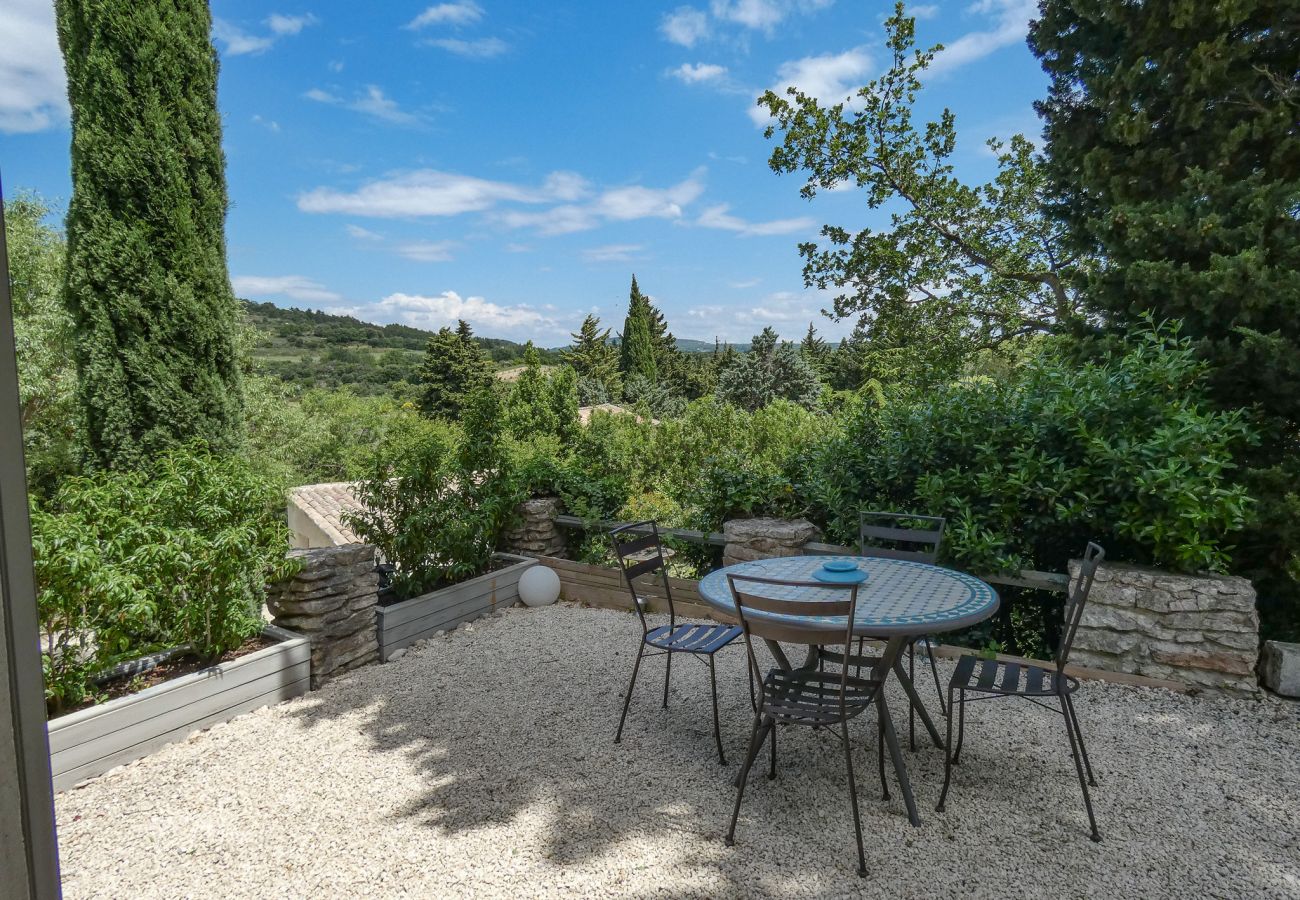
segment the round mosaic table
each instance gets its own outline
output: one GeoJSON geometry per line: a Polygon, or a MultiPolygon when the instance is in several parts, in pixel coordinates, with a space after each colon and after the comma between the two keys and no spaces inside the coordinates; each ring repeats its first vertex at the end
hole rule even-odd
{"type": "MultiPolygon", "coordinates": [[[[999,609],[999,596],[991,586],[975,577],[958,571],[914,561],[852,556],[800,556],[765,559],[732,565],[712,572],[699,581],[699,595],[712,608],[734,620],[736,611],[727,575],[814,582],[813,573],[829,560],[849,560],[868,573],[868,579],[859,585],[853,631],[855,636],[884,639],[886,643],[874,674],[884,681],[892,671],[937,747],[943,746],[940,736],[899,658],[903,650],[915,637],[964,629],[991,617],[999,609]]],[[[904,760],[890,726],[886,731],[888,747],[912,825],[921,825],[904,760]]],[[[771,586],[762,589],[765,596],[784,599],[822,600],[843,599],[843,594],[815,587],[771,586]]],[[[793,668],[777,641],[765,640],[780,668],[793,668]]],[[[805,667],[817,664],[818,648],[809,644],[805,667]]],[[[750,612],[751,618],[784,619],[780,614],[750,612]]]]}
{"type": "MultiPolygon", "coordinates": [[[[765,559],[737,564],[713,571],[698,582],[701,599],[720,612],[735,617],[735,606],[726,576],[730,575],[814,582],[812,573],[830,560],[850,560],[870,575],[859,587],[853,634],[868,637],[918,636],[959,630],[986,620],[998,610],[999,596],[991,586],[971,575],[938,566],[911,561],[850,556],[800,556],[765,559]]],[[[790,599],[832,599],[831,592],[772,586],[763,592],[769,596],[790,599]]],[[[833,599],[844,599],[841,593],[833,599]]]]}

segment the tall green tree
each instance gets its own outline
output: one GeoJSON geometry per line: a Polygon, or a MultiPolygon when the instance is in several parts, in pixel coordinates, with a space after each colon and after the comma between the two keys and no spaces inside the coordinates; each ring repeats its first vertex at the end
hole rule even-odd
{"type": "Polygon", "coordinates": [[[658,383],[657,350],[654,331],[655,319],[654,311],[648,298],[641,291],[633,274],[629,297],[629,303],[620,345],[620,370],[625,380],[637,375],[651,383],[658,383]]]}
{"type": "Polygon", "coordinates": [[[576,373],[571,367],[561,366],[547,373],[542,367],[538,351],[529,340],[525,347],[524,368],[510,387],[503,411],[506,430],[518,439],[525,440],[544,435],[556,436],[563,442],[571,442],[578,428],[578,399],[576,373]]]}
{"type": "Polygon", "coordinates": [[[427,342],[425,354],[417,375],[420,391],[420,409],[427,417],[454,420],[459,418],[469,397],[492,380],[491,363],[473,336],[472,329],[465,320],[459,320],[456,331],[444,327],[427,342]]]}
{"type": "Polygon", "coordinates": [[[64,294],[76,327],[75,353],[91,461],[106,468],[134,465],[163,449],[198,437],[217,450],[233,448],[242,440],[241,362],[236,347],[237,309],[226,268],[224,229],[227,203],[217,92],[218,60],[210,39],[211,17],[205,0],[57,0],[58,34],[66,65],[72,129],[72,195],[67,218],[68,253],[64,294]]]}
{"type": "Polygon", "coordinates": [[[619,362],[619,352],[610,340],[610,329],[601,330],[599,317],[589,313],[585,318],[578,332],[571,334],[572,346],[564,351],[565,361],[571,366],[579,380],[580,394],[585,386],[588,391],[594,390],[604,395],[604,402],[617,393],[620,381],[619,362]]]}
{"type": "Polygon", "coordinates": [[[776,119],[765,135],[781,134],[783,142],[772,151],[768,165],[779,174],[807,172],[801,193],[806,199],[848,183],[858,186],[868,208],[890,210],[889,229],[852,231],[830,224],[821,229],[828,247],[809,241],[799,246],[807,287],[836,291],[834,313],[868,322],[872,339],[887,347],[929,342],[943,358],[960,360],[1028,334],[1052,330],[1077,318],[1079,301],[1071,276],[1087,259],[1062,247],[1061,225],[1044,214],[1042,161],[1029,141],[1018,135],[1005,144],[990,140],[1000,170],[992,182],[972,186],[958,179],[951,161],[958,145],[954,114],[945,108],[935,121],[920,125],[912,119],[925,74],[940,46],[916,51],[913,19],[905,15],[901,2],[885,24],[889,57],[884,73],[857,91],[857,103],[825,106],[792,86],[784,97],[769,91],[757,101],[776,119]]]}
{"type": "Polygon", "coordinates": [[[1116,0],[1044,0],[1029,42],[1051,79],[1048,97],[1037,106],[1044,121],[1052,217],[1068,230],[1072,252],[1101,258],[1083,280],[1095,316],[1118,330],[1132,329],[1148,311],[1159,319],[1177,319],[1208,365],[1212,396],[1223,409],[1250,405],[1261,439],[1240,457],[1252,492],[1260,501],[1257,526],[1243,534],[1237,568],[1256,580],[1266,618],[1272,601],[1289,594],[1288,632],[1300,635],[1300,278],[1300,85],[1300,17],[1292,0],[1242,0],[1224,5],[1163,0],[1134,4],[1116,0]]]}
{"type": "Polygon", "coordinates": [[[788,400],[809,409],[816,408],[822,386],[813,367],[793,343],[778,341],[777,333],[769,326],[753,339],[750,352],[740,356],[739,360],[719,374],[717,393],[718,399],[751,412],[761,408],[778,399],[788,400]]]}

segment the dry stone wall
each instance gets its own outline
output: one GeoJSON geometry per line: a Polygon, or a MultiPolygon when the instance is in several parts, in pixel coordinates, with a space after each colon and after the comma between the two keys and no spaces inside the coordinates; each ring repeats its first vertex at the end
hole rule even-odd
{"type": "Polygon", "coordinates": [[[564,550],[565,540],[555,520],[560,511],[559,498],[547,497],[531,499],[518,505],[515,510],[520,522],[504,534],[501,541],[501,548],[506,552],[528,556],[557,556],[564,550]]]}
{"type": "MultiPolygon", "coordinates": [[[[1181,575],[1138,566],[1103,564],[1098,570],[1069,661],[1082,666],[1176,681],[1209,691],[1241,694],[1259,691],[1255,676],[1259,640],[1254,588],[1248,580],[1237,576],[1181,575]]],[[[1070,563],[1071,581],[1078,578],[1078,561],[1070,563]]]]}
{"type": "Polygon", "coordinates": [[[343,546],[289,551],[289,558],[301,560],[301,570],[292,578],[269,589],[267,603],[275,624],[308,637],[312,643],[311,686],[314,690],[331,676],[378,660],[376,617],[379,579],[375,567],[375,547],[361,544],[348,544],[343,546]]]}
{"type": "Polygon", "coordinates": [[[723,557],[724,565],[761,559],[802,555],[805,545],[821,536],[817,527],[805,520],[786,520],[771,518],[729,520],[724,523],[723,531],[726,541],[723,557]]]}

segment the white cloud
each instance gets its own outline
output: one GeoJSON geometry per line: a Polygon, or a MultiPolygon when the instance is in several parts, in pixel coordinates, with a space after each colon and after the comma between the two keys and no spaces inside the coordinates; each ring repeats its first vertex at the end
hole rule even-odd
{"type": "Polygon", "coordinates": [[[583,258],[589,262],[625,262],[633,260],[635,255],[643,249],[642,245],[628,244],[612,244],[598,247],[588,248],[581,251],[583,258]]]}
{"type": "Polygon", "coordinates": [[[607,221],[627,221],[645,218],[680,219],[684,208],[703,193],[703,170],[698,170],[684,180],[667,188],[653,188],[634,186],[606,189],[589,202],[579,205],[563,205],[539,212],[507,211],[497,218],[508,227],[533,227],[546,236],[589,230],[607,221]]]}
{"type": "Polygon", "coordinates": [[[305,98],[318,102],[340,106],[388,123],[402,125],[413,125],[422,121],[418,115],[401,109],[398,103],[385,95],[382,89],[375,85],[367,85],[364,91],[348,101],[337,95],[318,88],[313,88],[304,93],[305,98]]]}
{"type": "Polygon", "coordinates": [[[705,82],[715,82],[725,77],[727,73],[727,69],[721,65],[700,63],[692,65],[685,63],[677,68],[668,70],[667,74],[687,84],[693,84],[705,82]]]}
{"type": "Polygon", "coordinates": [[[938,4],[924,4],[907,7],[906,12],[911,16],[918,20],[926,20],[934,18],[939,14],[940,10],[938,4]]]}
{"type": "Polygon", "coordinates": [[[340,60],[334,60],[328,63],[328,69],[332,72],[337,73],[342,72],[345,67],[344,61],[340,60]]]}
{"type": "Polygon", "coordinates": [[[232,286],[236,295],[247,298],[287,297],[292,299],[309,302],[331,303],[342,299],[338,293],[328,290],[321,283],[300,275],[288,275],[286,276],[237,276],[232,278],[232,286]]]}
{"type": "Polygon", "coordinates": [[[355,224],[347,224],[345,229],[352,238],[359,240],[374,242],[384,240],[383,235],[355,224]]]}
{"type": "Polygon", "coordinates": [[[275,13],[266,18],[265,23],[272,33],[278,36],[287,36],[296,35],[302,31],[304,27],[311,25],[318,24],[319,21],[316,16],[310,13],[295,16],[275,13]]]}
{"type": "Polygon", "coordinates": [[[490,37],[473,40],[451,39],[438,39],[426,41],[428,45],[435,46],[462,57],[481,59],[487,59],[496,57],[505,53],[510,49],[508,44],[496,37],[490,37]]]}
{"type": "Polygon", "coordinates": [[[53,5],[46,0],[6,0],[0,7],[0,46],[7,49],[0,54],[0,132],[15,133],[38,132],[67,121],[68,111],[63,60],[57,38],[53,5]]]}
{"type": "Polygon", "coordinates": [[[262,53],[271,47],[274,42],[274,36],[256,35],[244,31],[234,24],[218,18],[213,20],[213,37],[225,44],[225,56],[233,56],[262,53]]]}
{"type": "Polygon", "coordinates": [[[384,218],[436,216],[451,216],[488,209],[501,202],[540,203],[574,199],[581,179],[571,173],[553,173],[543,186],[535,188],[427,169],[373,181],[350,193],[330,188],[317,188],[298,196],[298,208],[306,212],[335,213],[384,218]]]}
{"type": "Polygon", "coordinates": [[[398,245],[395,249],[397,253],[405,258],[420,262],[440,262],[451,261],[453,257],[451,251],[457,244],[452,241],[414,241],[398,245]]]}
{"type": "Polygon", "coordinates": [[[457,26],[475,23],[483,17],[485,11],[472,0],[460,0],[460,2],[438,4],[428,7],[404,27],[408,29],[419,29],[430,25],[445,24],[457,26]]]}
{"type": "MultiPolygon", "coordinates": [[[[859,47],[837,54],[828,54],[784,62],[778,69],[773,91],[784,98],[788,87],[792,86],[826,105],[844,101],[864,84],[872,64],[870,57],[864,48],[859,47]]],[[[770,117],[765,107],[753,106],[747,112],[756,124],[765,125],[770,117]]]]}
{"type": "Polygon", "coordinates": [[[264,117],[259,114],[254,114],[251,119],[252,122],[261,126],[274,133],[280,132],[281,128],[277,121],[264,117]]]}
{"type": "Polygon", "coordinates": [[[535,248],[530,245],[516,242],[506,243],[505,250],[510,253],[526,253],[533,252],[535,248]]]}
{"type": "Polygon", "coordinates": [[[224,56],[235,56],[262,53],[271,48],[280,37],[297,35],[307,26],[317,24],[319,20],[312,14],[293,16],[275,13],[270,15],[264,22],[270,34],[256,34],[246,31],[233,23],[219,18],[214,18],[212,29],[214,38],[225,44],[224,56]]]}
{"type": "Polygon", "coordinates": [[[1027,37],[1029,23],[1037,14],[1037,0],[980,0],[967,9],[971,12],[982,14],[992,14],[995,20],[992,28],[967,33],[953,41],[945,43],[945,49],[937,54],[928,71],[931,76],[945,74],[984,57],[1004,47],[1023,42],[1027,37]]]}
{"type": "Polygon", "coordinates": [[[435,296],[400,293],[393,293],[367,308],[367,313],[417,327],[433,330],[443,327],[452,327],[460,319],[467,320],[479,334],[526,333],[534,337],[539,333],[566,333],[557,323],[534,308],[525,304],[503,305],[490,302],[479,296],[463,297],[454,291],[447,290],[435,296]]]}
{"type": "Polygon", "coordinates": [[[660,25],[660,31],[668,41],[690,48],[709,34],[708,16],[702,11],[688,6],[682,6],[665,16],[660,25]]]}
{"type": "Polygon", "coordinates": [[[702,227],[733,231],[743,236],[765,236],[789,234],[808,230],[816,226],[815,220],[808,217],[802,217],[774,220],[766,222],[752,223],[730,214],[728,204],[721,204],[705,208],[695,223],[702,227]]]}
{"type": "Polygon", "coordinates": [[[809,323],[813,323],[821,336],[828,340],[837,340],[851,331],[853,322],[835,322],[822,315],[822,295],[816,291],[778,291],[768,293],[757,300],[747,303],[704,305],[687,310],[686,315],[697,324],[696,331],[730,342],[746,342],[768,325],[775,328],[783,340],[797,341],[801,339],[809,323]]]}
{"type": "Polygon", "coordinates": [[[754,287],[761,283],[761,278],[753,278],[745,280],[729,282],[729,286],[734,289],[746,289],[754,287]]]}

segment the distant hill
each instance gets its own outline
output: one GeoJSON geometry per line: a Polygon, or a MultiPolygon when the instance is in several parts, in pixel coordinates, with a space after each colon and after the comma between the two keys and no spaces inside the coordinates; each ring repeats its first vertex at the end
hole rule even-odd
{"type": "MultiPolygon", "coordinates": [[[[317,310],[303,310],[244,300],[248,322],[259,331],[259,339],[253,353],[255,364],[261,372],[301,386],[332,388],[346,386],[362,394],[386,394],[401,382],[411,382],[432,331],[399,324],[378,325],[317,310]]],[[[525,346],[507,339],[474,337],[500,369],[521,364],[525,346]]],[[[559,362],[559,352],[538,348],[544,364],[559,362]]]]}

